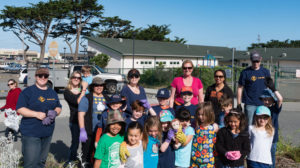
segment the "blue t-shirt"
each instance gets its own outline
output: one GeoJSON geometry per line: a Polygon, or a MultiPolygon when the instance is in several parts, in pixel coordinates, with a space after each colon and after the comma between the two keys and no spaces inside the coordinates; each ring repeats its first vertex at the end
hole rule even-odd
{"type": "MultiPolygon", "coordinates": [[[[97,109],[98,104],[101,103],[105,106],[105,110],[106,108],[107,110],[106,101],[104,97],[97,97],[93,96],[93,109],[92,116],[93,132],[96,131],[97,127],[97,125],[100,121],[101,116],[103,112],[103,111],[97,109]]],[[[78,107],[78,111],[81,112],[86,112],[88,111],[89,103],[87,97],[84,96],[81,100],[78,107]]]]}
{"type": "MultiPolygon", "coordinates": [[[[193,140],[191,140],[186,146],[182,146],[176,150],[175,151],[175,165],[179,167],[188,167],[190,166],[191,154],[191,149],[193,140]]],[[[189,126],[185,130],[185,135],[195,135],[195,132],[193,128],[189,126]]]]}
{"type": "MultiPolygon", "coordinates": [[[[175,168],[175,151],[172,144],[169,144],[169,145],[165,152],[163,152],[159,151],[159,156],[158,167],[156,168],[175,168]]],[[[167,137],[168,133],[169,132],[163,132],[163,143],[167,137]]]]}
{"type": "Polygon", "coordinates": [[[158,156],[159,148],[159,140],[150,136],[148,136],[148,142],[146,150],[145,150],[143,155],[144,163],[144,168],[153,168],[157,167],[159,158],[158,156]]]}
{"type": "Polygon", "coordinates": [[[266,87],[264,83],[266,77],[270,77],[270,73],[269,70],[265,69],[264,67],[260,67],[259,70],[255,70],[250,67],[248,67],[242,71],[240,75],[239,81],[238,83],[244,87],[242,95],[242,102],[246,104],[247,105],[257,105],[255,106],[263,105],[263,103],[259,98],[262,92],[266,87]]]}
{"type": "Polygon", "coordinates": [[[145,91],[143,87],[139,86],[140,94],[136,94],[132,92],[130,88],[126,85],[124,85],[123,89],[122,87],[121,93],[120,93],[122,97],[126,97],[126,101],[127,107],[126,111],[128,111],[128,113],[132,113],[131,104],[136,100],[138,100],[147,99],[145,91]]]}
{"type": "MultiPolygon", "coordinates": [[[[34,111],[47,113],[48,110],[53,110],[57,107],[62,107],[61,105],[57,94],[53,89],[49,88],[47,90],[43,90],[39,89],[36,85],[32,85],[32,86],[26,88],[20,93],[16,107],[17,110],[23,107],[27,108],[34,111]]],[[[22,135],[26,136],[35,137],[47,137],[52,135],[53,134],[55,122],[54,122],[47,126],[42,124],[42,120],[32,117],[23,117],[21,121],[20,127],[20,131],[22,135]]]]}
{"type": "MultiPolygon", "coordinates": [[[[113,111],[109,108],[104,111],[103,112],[101,116],[100,120],[97,124],[97,127],[102,128],[103,132],[105,129],[107,124],[108,116],[109,111],[113,111]]],[[[123,112],[121,112],[123,119],[126,120],[129,116],[127,113],[123,112]]]]}
{"type": "MultiPolygon", "coordinates": [[[[142,115],[137,121],[142,127],[143,129],[144,125],[144,124],[148,117],[147,115],[142,115]]],[[[125,120],[126,124],[126,130],[127,132],[128,125],[132,122],[134,121],[132,120],[130,115],[129,114],[125,120]]]]}
{"type": "Polygon", "coordinates": [[[160,105],[156,105],[158,106],[153,106],[152,109],[156,112],[157,116],[160,116],[160,112],[163,110],[169,110],[175,118],[175,113],[174,109],[169,107],[170,108],[162,109],[160,105]]]}
{"type": "Polygon", "coordinates": [[[175,110],[177,114],[177,112],[178,110],[183,107],[189,111],[191,116],[191,123],[192,125],[195,121],[195,117],[196,113],[197,105],[196,105],[190,104],[192,105],[186,106],[182,105],[176,106],[175,110]]]}
{"type": "Polygon", "coordinates": [[[269,108],[271,112],[271,117],[273,126],[275,130],[274,136],[273,139],[273,143],[279,142],[278,141],[278,136],[279,124],[278,120],[280,112],[281,112],[282,106],[282,104],[279,108],[278,105],[278,104],[276,101],[275,104],[273,106],[269,107],[269,108]]]}
{"type": "MultiPolygon", "coordinates": [[[[82,81],[84,81],[88,83],[89,86],[91,84],[93,79],[92,75],[86,77],[82,76],[82,81]]],[[[90,91],[86,90],[85,94],[88,94],[89,92],[90,91]]]]}

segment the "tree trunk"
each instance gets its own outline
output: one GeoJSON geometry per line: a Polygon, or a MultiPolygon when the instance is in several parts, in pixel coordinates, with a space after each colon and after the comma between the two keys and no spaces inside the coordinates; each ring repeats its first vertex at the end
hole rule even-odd
{"type": "Polygon", "coordinates": [[[43,63],[45,51],[45,44],[40,44],[40,57],[39,62],[42,63],[43,63]]]}
{"type": "Polygon", "coordinates": [[[78,53],[79,49],[79,43],[81,31],[81,27],[79,26],[77,30],[76,39],[76,45],[74,57],[73,60],[74,58],[74,62],[77,62],[78,53]]]}

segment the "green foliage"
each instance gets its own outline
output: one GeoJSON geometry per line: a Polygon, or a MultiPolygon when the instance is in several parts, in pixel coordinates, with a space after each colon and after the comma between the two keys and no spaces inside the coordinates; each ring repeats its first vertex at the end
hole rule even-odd
{"type": "Polygon", "coordinates": [[[299,48],[300,46],[300,40],[290,40],[288,39],[284,41],[274,40],[269,41],[266,43],[252,43],[250,47],[248,47],[248,49],[259,48],[299,48]]]}
{"type": "Polygon", "coordinates": [[[290,137],[284,138],[283,138],[280,133],[279,140],[279,142],[277,144],[277,155],[287,157],[299,163],[300,161],[300,146],[296,146],[292,145],[291,140],[290,142],[290,137]]]}
{"type": "Polygon", "coordinates": [[[112,38],[116,38],[123,37],[125,32],[127,32],[134,26],[131,26],[131,21],[127,20],[124,20],[118,17],[119,16],[115,16],[113,17],[105,17],[102,19],[100,19],[101,28],[99,31],[99,37],[112,38]]]}
{"type": "Polygon", "coordinates": [[[104,54],[98,54],[98,55],[94,57],[91,59],[89,60],[92,62],[99,66],[99,67],[104,68],[107,66],[109,61],[110,61],[110,57],[108,55],[104,54]]]}

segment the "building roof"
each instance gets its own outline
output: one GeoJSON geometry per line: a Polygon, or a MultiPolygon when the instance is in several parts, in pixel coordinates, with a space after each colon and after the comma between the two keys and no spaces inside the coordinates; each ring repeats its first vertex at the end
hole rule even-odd
{"type": "MultiPolygon", "coordinates": [[[[135,55],[144,56],[164,56],[187,57],[203,57],[208,54],[212,55],[218,59],[226,57],[231,56],[231,49],[226,47],[207,46],[183,44],[171,42],[150,41],[142,40],[134,40],[135,45],[134,50],[135,55]]],[[[105,38],[85,37],[90,41],[115,51],[123,55],[132,55],[133,51],[133,39],[123,39],[105,38]]]]}

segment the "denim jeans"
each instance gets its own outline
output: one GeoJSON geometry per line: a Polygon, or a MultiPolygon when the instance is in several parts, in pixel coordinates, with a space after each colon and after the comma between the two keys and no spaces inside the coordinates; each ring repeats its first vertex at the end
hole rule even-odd
{"type": "Polygon", "coordinates": [[[44,168],[46,163],[47,157],[50,147],[52,136],[46,137],[36,137],[22,136],[22,151],[24,164],[24,168],[44,168]]]}
{"type": "Polygon", "coordinates": [[[248,124],[249,126],[253,124],[253,118],[256,110],[258,106],[252,105],[246,105],[244,106],[245,112],[245,114],[247,118],[248,124]]]}
{"type": "Polygon", "coordinates": [[[252,161],[251,160],[247,160],[247,168],[270,168],[271,166],[271,165],[263,163],[252,161]]]}
{"type": "Polygon", "coordinates": [[[276,162],[276,156],[277,142],[276,143],[272,143],[271,151],[272,161],[273,164],[272,164],[271,168],[275,168],[276,162]]]}
{"type": "Polygon", "coordinates": [[[68,150],[70,150],[69,157],[69,161],[73,161],[77,160],[77,152],[79,145],[79,138],[80,132],[79,125],[75,123],[69,123],[69,127],[71,132],[71,137],[72,137],[70,149],[68,150]]]}

